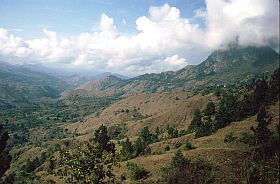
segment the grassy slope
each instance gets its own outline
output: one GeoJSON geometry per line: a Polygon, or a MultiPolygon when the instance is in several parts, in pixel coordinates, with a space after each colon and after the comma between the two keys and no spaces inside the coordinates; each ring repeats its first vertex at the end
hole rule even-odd
{"type": "MultiPolygon", "coordinates": [[[[191,121],[195,109],[203,109],[209,100],[216,100],[216,97],[212,94],[204,96],[199,95],[193,96],[192,95],[182,91],[177,92],[169,93],[157,93],[147,94],[145,93],[129,97],[113,104],[107,108],[97,117],[95,113],[89,116],[82,122],[78,122],[73,124],[68,125],[65,127],[71,131],[76,131],[80,133],[86,134],[90,134],[102,124],[105,124],[106,126],[110,126],[121,123],[127,123],[128,130],[127,135],[130,137],[137,135],[143,127],[148,126],[153,132],[157,127],[167,126],[167,124],[176,126],[181,129],[182,128],[187,128],[191,121]],[[136,111],[141,117],[133,117],[136,111]],[[130,112],[121,112],[126,110],[127,108],[130,112]]],[[[80,137],[81,139],[86,140],[84,137],[80,137]]]]}
{"type": "MultiPolygon", "coordinates": [[[[202,137],[194,140],[192,135],[188,135],[166,141],[161,142],[151,145],[152,151],[161,151],[164,146],[169,143],[171,144],[175,142],[183,142],[187,140],[192,140],[193,145],[196,149],[191,150],[183,152],[185,156],[192,158],[197,158],[201,157],[209,161],[213,164],[214,168],[214,172],[213,173],[216,179],[216,183],[224,183],[233,182],[235,175],[233,175],[233,165],[237,163],[241,163],[245,158],[250,156],[250,148],[246,145],[242,143],[225,143],[224,140],[225,135],[233,132],[234,136],[240,137],[242,133],[251,132],[250,127],[257,125],[256,116],[252,116],[242,121],[238,122],[231,123],[231,125],[219,130],[215,133],[209,136],[202,137]]],[[[144,181],[149,182],[156,182],[160,177],[160,168],[167,166],[177,149],[171,149],[171,150],[160,155],[142,156],[128,161],[134,162],[145,169],[150,172],[151,175],[144,181]]],[[[273,116],[273,121],[270,126],[273,131],[279,121],[279,101],[275,104],[269,107],[269,113],[273,116]]],[[[116,169],[116,175],[119,176],[124,173],[127,173],[126,162],[122,162],[119,168],[116,169]]],[[[128,179],[127,183],[138,183],[129,180],[128,179]]]]}

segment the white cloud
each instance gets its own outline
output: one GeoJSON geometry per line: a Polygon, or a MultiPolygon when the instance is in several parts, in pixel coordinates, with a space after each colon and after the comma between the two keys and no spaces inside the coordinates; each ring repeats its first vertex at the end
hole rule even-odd
{"type": "Polygon", "coordinates": [[[118,32],[117,28],[114,24],[114,19],[105,14],[101,14],[99,29],[96,31],[82,33],[74,37],[64,38],[59,37],[56,33],[47,29],[42,29],[46,37],[30,40],[25,40],[10,34],[4,29],[0,29],[0,57],[9,60],[26,60],[34,62],[67,64],[68,66],[79,67],[92,67],[130,75],[148,72],[159,72],[167,70],[175,70],[179,69],[187,64],[186,59],[190,62],[201,62],[203,57],[212,50],[236,41],[241,45],[264,45],[273,42],[278,42],[279,37],[278,32],[278,15],[279,11],[278,7],[279,1],[255,0],[206,0],[206,8],[196,10],[193,18],[200,18],[205,21],[206,28],[202,28],[188,19],[181,17],[179,8],[171,7],[167,4],[159,7],[150,7],[148,16],[139,17],[136,21],[136,27],[138,33],[131,35],[124,35],[118,32]]]}
{"type": "Polygon", "coordinates": [[[230,42],[237,41],[241,45],[247,46],[248,45],[264,45],[274,40],[278,40],[279,36],[278,34],[279,30],[279,1],[273,0],[268,1],[266,0],[232,0],[228,1],[224,0],[206,0],[206,12],[204,12],[206,15],[207,30],[206,35],[206,42],[209,47],[216,48],[221,45],[226,45],[230,42]]]}

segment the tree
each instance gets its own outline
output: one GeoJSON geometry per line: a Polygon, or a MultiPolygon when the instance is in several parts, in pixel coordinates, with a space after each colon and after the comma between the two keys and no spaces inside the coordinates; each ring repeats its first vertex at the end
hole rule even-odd
{"type": "Polygon", "coordinates": [[[218,129],[222,128],[229,125],[231,122],[235,121],[240,120],[241,116],[240,118],[239,104],[240,106],[239,101],[237,97],[231,94],[226,94],[221,100],[219,104],[219,108],[216,115],[216,119],[215,128],[218,129]]]}
{"type": "Polygon", "coordinates": [[[148,144],[152,143],[153,139],[152,141],[152,134],[150,132],[148,127],[144,127],[140,133],[140,135],[139,135],[142,139],[144,142],[144,143],[148,145],[148,144]]]}
{"type": "Polygon", "coordinates": [[[101,154],[103,151],[114,152],[115,152],[115,145],[110,142],[110,137],[108,135],[107,127],[102,124],[95,132],[95,137],[93,139],[97,144],[98,148],[101,154]]]}
{"type": "Polygon", "coordinates": [[[72,183],[95,184],[107,184],[115,182],[115,177],[113,173],[113,166],[117,166],[117,155],[112,152],[105,151],[100,155],[100,148],[98,144],[94,144],[90,142],[85,142],[80,144],[73,149],[69,150],[62,151],[60,156],[61,158],[60,162],[61,166],[59,173],[66,179],[66,183],[72,183]]]}
{"type": "Polygon", "coordinates": [[[267,102],[268,94],[268,88],[269,90],[267,83],[265,79],[260,79],[262,80],[258,80],[256,84],[256,87],[254,91],[254,96],[256,103],[257,107],[260,107],[262,104],[267,102]]]}
{"type": "Polygon", "coordinates": [[[138,137],[136,141],[133,146],[134,152],[134,156],[136,157],[142,154],[145,154],[145,151],[147,147],[147,144],[145,144],[141,137],[138,137]]]}
{"type": "Polygon", "coordinates": [[[211,116],[215,114],[216,110],[215,108],[215,104],[211,101],[207,103],[209,104],[206,105],[206,107],[204,111],[204,115],[207,116],[211,116]]]}
{"type": "Polygon", "coordinates": [[[143,178],[147,176],[148,173],[144,168],[140,167],[136,164],[132,162],[127,162],[127,167],[129,171],[129,175],[132,180],[138,180],[143,178]]]}
{"type": "Polygon", "coordinates": [[[271,76],[271,80],[269,84],[269,100],[272,101],[277,101],[279,98],[279,84],[280,78],[279,80],[280,72],[278,67],[271,76]]]}
{"type": "Polygon", "coordinates": [[[3,127],[1,123],[0,126],[0,167],[1,165],[0,170],[0,178],[4,175],[5,171],[10,167],[11,157],[9,154],[10,153],[6,150],[5,150],[7,143],[8,138],[9,140],[9,136],[7,132],[5,132],[3,127]]]}
{"type": "Polygon", "coordinates": [[[186,166],[186,165],[190,163],[190,160],[183,156],[182,152],[179,150],[177,150],[175,154],[172,158],[171,165],[173,167],[177,167],[182,168],[186,166]]]}
{"type": "Polygon", "coordinates": [[[198,128],[199,128],[202,123],[202,115],[199,109],[196,109],[194,113],[194,116],[189,127],[188,128],[189,131],[194,131],[198,128]]]}
{"type": "Polygon", "coordinates": [[[194,184],[203,183],[213,183],[213,177],[212,166],[207,162],[203,160],[199,159],[196,161],[192,161],[187,158],[183,156],[182,152],[178,150],[172,158],[170,166],[167,167],[162,169],[162,175],[164,183],[171,184],[177,184],[196,183],[194,184]]]}
{"type": "Polygon", "coordinates": [[[167,132],[171,139],[172,138],[177,138],[179,135],[179,133],[177,129],[172,127],[168,127],[167,132]]]}
{"type": "Polygon", "coordinates": [[[128,160],[132,158],[133,158],[133,152],[134,154],[133,145],[130,141],[128,137],[126,140],[127,141],[121,142],[122,149],[121,150],[121,156],[123,160],[128,160]]]}
{"type": "Polygon", "coordinates": [[[265,156],[265,151],[266,153],[267,147],[272,137],[272,133],[267,127],[271,120],[268,116],[264,106],[262,105],[258,113],[256,121],[258,122],[258,124],[256,128],[252,127],[252,129],[254,133],[255,141],[254,150],[252,156],[254,159],[256,156],[256,152],[258,152],[261,156],[265,156]]]}

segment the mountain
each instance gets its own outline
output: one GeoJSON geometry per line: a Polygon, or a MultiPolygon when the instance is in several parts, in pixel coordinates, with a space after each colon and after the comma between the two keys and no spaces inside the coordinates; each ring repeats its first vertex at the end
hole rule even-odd
{"type": "Polygon", "coordinates": [[[55,98],[59,97],[60,93],[66,89],[68,89],[70,86],[63,81],[53,76],[44,73],[36,72],[21,66],[16,65],[12,65],[8,63],[1,61],[0,64],[0,107],[6,108],[15,104],[24,103],[28,103],[33,100],[37,100],[43,97],[55,98]]]}
{"type": "Polygon", "coordinates": [[[187,67],[177,72],[177,76],[174,78],[183,79],[189,81],[195,80],[203,82],[205,84],[233,84],[242,82],[244,80],[266,73],[270,73],[274,71],[279,65],[279,54],[270,47],[267,46],[263,47],[248,47],[244,48],[238,47],[234,47],[224,50],[218,50],[214,52],[203,62],[197,66],[187,67]]]}
{"type": "Polygon", "coordinates": [[[214,51],[207,59],[198,65],[190,65],[176,72],[165,72],[157,74],[146,74],[125,80],[115,80],[112,82],[106,82],[106,79],[96,80],[86,83],[76,89],[75,92],[68,91],[68,94],[82,95],[91,95],[104,96],[118,93],[124,96],[128,96],[144,92],[157,92],[172,91],[179,89],[191,90],[195,88],[199,88],[209,86],[238,85],[255,78],[259,78],[272,72],[279,67],[279,54],[271,48],[267,46],[263,47],[241,47],[235,46],[227,49],[214,51]]]}
{"type": "Polygon", "coordinates": [[[93,80],[102,79],[103,78],[111,76],[114,76],[120,79],[129,79],[129,77],[115,73],[107,72],[103,72],[105,73],[102,73],[89,77],[93,80]]]}
{"type": "Polygon", "coordinates": [[[99,79],[95,80],[91,80],[87,82],[72,90],[64,91],[62,94],[62,98],[66,98],[70,96],[74,96],[78,95],[83,96],[109,96],[114,94],[115,93],[116,93],[115,85],[122,82],[122,79],[118,78],[119,77],[111,76],[112,75],[99,79]]]}

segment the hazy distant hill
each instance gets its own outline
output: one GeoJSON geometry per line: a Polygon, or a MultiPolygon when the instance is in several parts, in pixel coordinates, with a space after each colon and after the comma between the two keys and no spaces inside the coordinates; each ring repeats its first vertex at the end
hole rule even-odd
{"type": "Polygon", "coordinates": [[[80,95],[81,96],[105,96],[114,95],[112,94],[116,93],[116,89],[115,85],[121,83],[122,81],[123,80],[114,76],[106,76],[106,77],[96,80],[91,80],[87,82],[72,90],[69,90],[62,93],[62,97],[65,98],[69,97],[70,96],[80,95]]]}
{"type": "Polygon", "coordinates": [[[209,55],[207,59],[198,65],[190,65],[176,72],[165,72],[158,74],[146,74],[125,80],[115,80],[112,82],[104,82],[104,78],[100,81],[96,80],[86,83],[79,87],[74,91],[68,91],[68,94],[82,95],[110,95],[113,93],[121,93],[127,96],[144,92],[154,92],[171,91],[179,88],[188,90],[199,87],[207,86],[231,84],[238,84],[256,77],[264,76],[264,74],[271,73],[279,66],[279,54],[269,47],[248,47],[244,48],[238,47],[232,47],[225,50],[218,50],[209,55]]]}
{"type": "Polygon", "coordinates": [[[0,62],[0,106],[4,108],[14,104],[21,103],[26,103],[32,100],[36,100],[42,97],[49,97],[54,98],[59,97],[59,94],[66,89],[69,88],[69,85],[57,78],[53,76],[43,73],[36,72],[23,67],[22,66],[12,65],[5,62],[0,62]]]}

